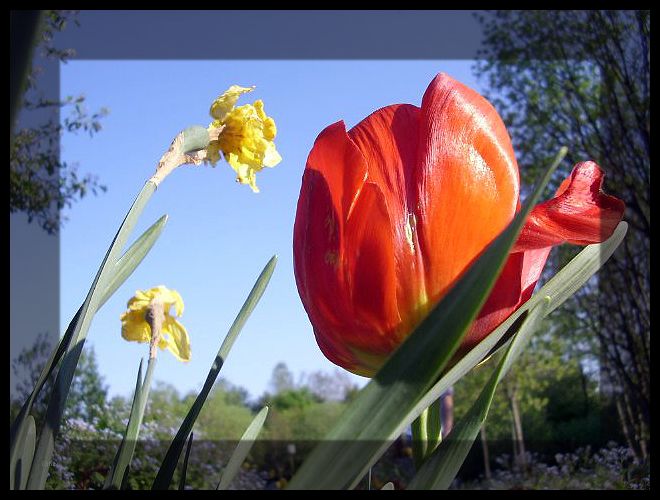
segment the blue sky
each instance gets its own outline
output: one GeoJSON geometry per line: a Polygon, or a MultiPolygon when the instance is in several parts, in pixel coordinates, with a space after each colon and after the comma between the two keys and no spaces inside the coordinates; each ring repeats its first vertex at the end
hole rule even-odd
{"type": "MultiPolygon", "coordinates": [[[[125,214],[144,182],[151,176],[160,157],[180,130],[194,124],[208,125],[210,103],[232,84],[257,87],[255,91],[242,97],[238,105],[263,99],[267,115],[274,117],[279,131],[275,143],[284,160],[275,168],[262,171],[256,178],[261,192],[255,195],[247,186],[236,183],[233,170],[223,161],[216,168],[185,166],[172,173],[157,190],[138,223],[133,240],[164,213],[169,214],[169,222],[155,247],[136,271],[95,316],[86,344],[94,347],[100,370],[112,394],[128,395],[132,392],[140,358],[147,356],[148,345],[126,342],[121,338],[119,317],[134,291],[163,284],[180,292],[186,305],[181,321],[191,335],[192,361],[183,365],[167,352],[161,352],[154,379],[171,383],[181,392],[200,389],[223,338],[264,265],[274,253],[280,258],[269,287],[233,348],[220,375],[257,397],[267,389],[273,367],[282,360],[294,374],[340,370],[323,356],[316,344],[311,326],[299,298],[293,273],[292,238],[295,211],[307,155],[321,129],[343,118],[348,129],[379,107],[395,103],[419,104],[426,87],[438,72],[445,72],[469,86],[481,90],[471,70],[473,61],[282,61],[126,61],[108,60],[100,61],[73,61],[61,66],[61,97],[84,94],[90,112],[106,106],[111,112],[102,121],[103,129],[92,138],[84,134],[64,134],[61,145],[62,161],[79,164],[79,174],[95,173],[109,191],[85,198],[63,212],[68,219],[61,232],[60,304],[62,332],[83,300],[105,252],[125,214]]],[[[363,386],[367,379],[353,376],[356,383],[363,386]]]]}

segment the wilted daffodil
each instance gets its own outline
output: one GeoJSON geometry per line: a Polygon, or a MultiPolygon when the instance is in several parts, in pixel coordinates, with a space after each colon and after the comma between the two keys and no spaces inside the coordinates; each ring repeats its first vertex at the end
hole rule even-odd
{"type": "Polygon", "coordinates": [[[208,128],[211,141],[207,149],[206,160],[213,164],[217,163],[221,153],[237,174],[237,181],[244,184],[249,184],[254,192],[259,192],[256,182],[256,173],[266,167],[272,167],[278,164],[282,159],[276,149],[274,141],[276,134],[276,128],[274,120],[265,114],[263,101],[258,100],[253,103],[235,107],[240,95],[252,91],[254,87],[242,87],[234,85],[215,100],[211,107],[210,113],[214,120],[208,128]]]}
{"type": "Polygon", "coordinates": [[[250,185],[254,192],[259,192],[256,182],[256,173],[267,167],[275,167],[282,159],[276,149],[274,142],[277,130],[273,118],[266,116],[263,103],[260,99],[251,104],[236,106],[237,101],[242,94],[253,91],[255,87],[242,87],[233,84],[229,89],[217,98],[209,109],[214,121],[207,127],[194,125],[185,129],[177,135],[158,163],[155,174],[148,180],[157,186],[175,169],[182,165],[191,163],[199,165],[205,162],[214,165],[220,160],[221,154],[237,174],[237,182],[250,185]]]}
{"type": "MultiPolygon", "coordinates": [[[[480,94],[442,73],[429,84],[420,106],[397,104],[380,108],[347,132],[342,121],[329,126],[319,134],[306,163],[295,222],[293,247],[296,282],[304,306],[312,324],[318,345],[329,360],[357,374],[372,376],[488,246],[506,228],[520,208],[519,171],[507,129],[493,106],[480,94]]],[[[623,215],[624,202],[602,192],[603,173],[593,161],[579,162],[551,199],[534,207],[489,297],[462,342],[457,355],[465,354],[530,298],[552,247],[564,243],[580,245],[601,242],[610,237],[623,215]]]]}
{"type": "Polygon", "coordinates": [[[181,361],[189,361],[191,357],[190,340],[185,327],[178,322],[176,318],[182,315],[184,307],[183,301],[179,293],[162,285],[145,291],[139,290],[128,302],[128,310],[121,315],[122,329],[122,337],[127,340],[152,344],[151,357],[155,357],[155,348],[169,349],[175,357],[181,361]],[[170,308],[174,308],[174,315],[171,314],[170,308]]]}

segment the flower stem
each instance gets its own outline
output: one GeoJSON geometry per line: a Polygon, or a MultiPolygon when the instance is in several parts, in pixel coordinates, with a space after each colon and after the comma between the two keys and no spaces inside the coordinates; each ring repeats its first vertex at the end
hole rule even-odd
{"type": "Polygon", "coordinates": [[[427,408],[411,423],[413,459],[416,469],[419,470],[423,463],[427,453],[428,441],[427,430],[428,408],[427,408]]]}
{"type": "Polygon", "coordinates": [[[145,378],[142,383],[141,374],[142,362],[140,365],[137,384],[129,418],[124,436],[118,450],[111,468],[106,479],[104,489],[120,489],[125,479],[128,467],[132,459],[139,435],[139,431],[142,423],[151,385],[151,381],[156,362],[156,358],[150,358],[145,378]]]}
{"type": "Polygon", "coordinates": [[[83,305],[70,342],[63,357],[62,364],[58,372],[50,398],[44,424],[40,434],[28,480],[27,489],[44,489],[49,467],[54,449],[54,439],[59,430],[66,400],[71,386],[75,370],[77,366],[92,319],[101,303],[103,292],[125,245],[138,219],[156,188],[156,184],[147,180],[128,212],[109,248],[103,260],[83,305]]]}
{"type": "Polygon", "coordinates": [[[416,418],[411,424],[413,457],[415,466],[418,470],[440,443],[442,439],[441,430],[441,399],[437,399],[416,418]]]}

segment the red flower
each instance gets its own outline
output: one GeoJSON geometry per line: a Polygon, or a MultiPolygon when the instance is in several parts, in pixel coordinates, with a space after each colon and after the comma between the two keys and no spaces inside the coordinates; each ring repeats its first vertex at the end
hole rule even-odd
{"type": "MultiPolygon", "coordinates": [[[[308,158],[298,203],[294,232],[294,268],[299,293],[312,324],[319,347],[329,360],[359,375],[372,376],[393,351],[438,302],[493,239],[507,226],[519,209],[519,173],[510,139],[502,120],[491,104],[476,92],[441,73],[430,84],[423,97],[421,108],[403,103],[379,109],[346,133],[343,120],[329,126],[318,136],[308,158]]],[[[570,177],[563,182],[553,199],[535,206],[490,296],[461,345],[460,353],[472,348],[530,297],[552,246],[567,242],[581,245],[606,240],[623,216],[624,202],[600,192],[603,174],[594,162],[577,163],[570,177]]]]}

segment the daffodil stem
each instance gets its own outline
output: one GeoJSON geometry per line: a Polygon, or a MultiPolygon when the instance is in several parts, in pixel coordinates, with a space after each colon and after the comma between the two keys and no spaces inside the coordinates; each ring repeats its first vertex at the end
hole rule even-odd
{"type": "Polygon", "coordinates": [[[54,448],[54,439],[59,430],[66,400],[71,386],[75,370],[77,366],[92,319],[98,308],[103,298],[103,293],[117,261],[138,219],[156,188],[156,184],[151,181],[147,181],[129,210],[109,248],[103,260],[82,307],[69,344],[66,348],[54,385],[49,402],[45,420],[35,452],[27,484],[27,489],[44,489],[54,448]]]}
{"type": "Polygon", "coordinates": [[[157,186],[161,183],[164,178],[168,175],[176,168],[185,162],[185,155],[182,151],[182,147],[184,140],[183,131],[175,137],[167,151],[162,156],[157,166],[156,173],[150,178],[150,182],[152,182],[157,186]]]}
{"type": "Polygon", "coordinates": [[[201,164],[207,157],[207,153],[206,149],[211,139],[217,139],[218,134],[224,127],[219,128],[214,134],[210,134],[208,130],[200,126],[192,126],[179,133],[173,140],[168,150],[164,153],[159,162],[155,174],[149,179],[157,186],[175,169],[180,166],[189,163],[197,165],[201,164]]]}
{"type": "Polygon", "coordinates": [[[119,489],[124,480],[124,477],[132,459],[139,435],[139,431],[142,423],[150,390],[152,377],[156,364],[157,360],[155,357],[149,359],[147,370],[143,383],[140,378],[142,363],[140,365],[137,384],[126,431],[108,476],[105,488],[119,489]]]}

